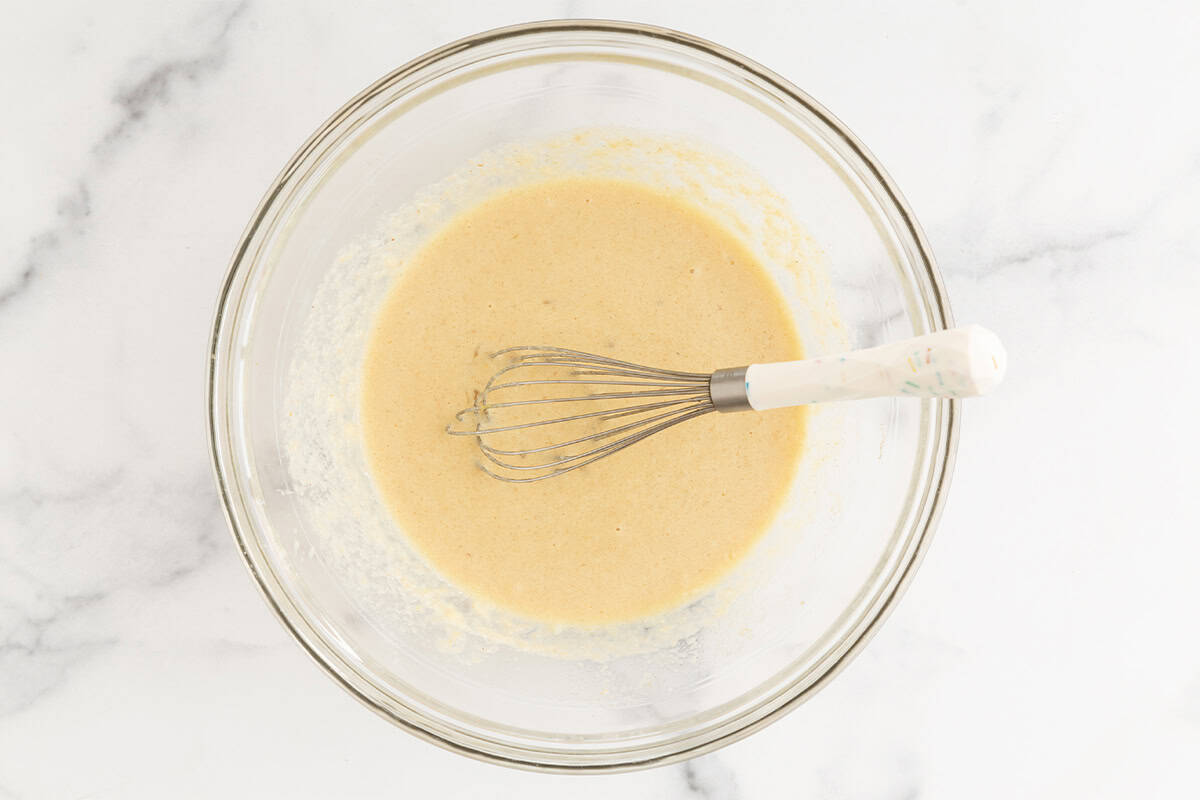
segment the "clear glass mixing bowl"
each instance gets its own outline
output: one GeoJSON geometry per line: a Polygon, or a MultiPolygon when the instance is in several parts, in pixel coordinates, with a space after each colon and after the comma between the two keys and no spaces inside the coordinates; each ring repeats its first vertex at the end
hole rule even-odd
{"type": "Polygon", "coordinates": [[[293,488],[280,430],[286,376],[312,296],[342,248],[373,233],[379,221],[476,153],[509,141],[605,126],[672,132],[736,154],[769,180],[827,255],[836,299],[850,346],[859,347],[948,327],[951,313],[929,248],[904,200],[875,159],[837,119],[785,79],[723,47],[675,31],[617,22],[555,21],[486,32],[445,46],[398,69],[351,100],[308,140],[271,186],[243,236],[219,299],[210,352],[208,398],[212,452],[219,488],[235,538],[250,570],[281,622],[329,675],[370,708],[420,737],[473,757],[529,768],[564,771],[627,770],[691,757],[739,739],[793,709],[839,671],[870,635],[908,581],[930,537],[945,496],[955,450],[958,410],[954,401],[880,400],[845,405],[813,423],[838,445],[824,472],[821,500],[795,525],[793,546],[750,592],[750,608],[688,638],[685,658],[663,653],[635,654],[611,663],[526,653],[502,647],[465,656],[376,614],[362,598],[366,579],[338,572],[324,555],[332,538],[353,537],[357,518],[317,519],[293,488]]]}

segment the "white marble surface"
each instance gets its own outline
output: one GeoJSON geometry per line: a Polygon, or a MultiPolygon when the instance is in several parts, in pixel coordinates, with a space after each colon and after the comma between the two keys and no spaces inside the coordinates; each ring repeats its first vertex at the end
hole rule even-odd
{"type": "Polygon", "coordinates": [[[326,797],[833,798],[1185,797],[1200,794],[1200,491],[1196,489],[1200,419],[1194,323],[1200,300],[1200,14],[1194,3],[957,2],[875,3],[520,2],[220,3],[20,3],[6,9],[0,67],[5,137],[0,153],[0,741],[0,798],[326,797]],[[954,489],[934,546],[901,606],[853,666],[798,712],[746,741],[689,764],[616,777],[542,777],[475,763],[416,741],[358,706],[301,654],[258,597],[225,529],[210,476],[203,428],[202,371],[213,300],[237,237],[268,183],[301,141],[349,96],[391,68],[436,45],[485,27],[554,16],[605,16],[657,22],[721,41],[786,74],[841,116],[885,163],[914,206],[940,259],[958,318],[991,325],[1008,341],[1010,377],[998,395],[967,410],[954,489]]]}

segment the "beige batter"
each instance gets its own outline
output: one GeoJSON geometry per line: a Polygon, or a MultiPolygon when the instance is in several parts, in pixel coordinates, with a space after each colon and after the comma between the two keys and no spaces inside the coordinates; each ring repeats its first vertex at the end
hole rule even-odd
{"type": "Polygon", "coordinates": [[[513,344],[553,344],[664,367],[706,372],[720,367],[802,357],[801,347],[782,299],[759,262],[731,233],[687,202],[638,184],[605,179],[559,179],[505,192],[456,217],[413,257],[380,311],[365,361],[363,420],[366,448],[376,484],[406,534],[439,572],[472,595],[538,620],[591,625],[639,618],[682,604],[727,572],[761,536],[775,514],[794,473],[803,442],[805,416],[801,409],[709,415],[674,427],[605,460],[549,481],[520,485],[498,482],[478,469],[478,451],[469,437],[451,437],[443,431],[497,367],[487,354],[513,344]]]}

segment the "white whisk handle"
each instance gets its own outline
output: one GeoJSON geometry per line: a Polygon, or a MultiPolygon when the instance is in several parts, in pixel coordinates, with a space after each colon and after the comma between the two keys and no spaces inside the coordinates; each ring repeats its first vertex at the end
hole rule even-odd
{"type": "Polygon", "coordinates": [[[750,406],[760,411],[776,408],[823,402],[893,396],[910,396],[924,398],[958,398],[987,394],[1001,382],[1006,368],[1006,351],[994,333],[978,325],[967,325],[859,351],[807,360],[750,365],[745,372],[746,396],[750,406]]]}

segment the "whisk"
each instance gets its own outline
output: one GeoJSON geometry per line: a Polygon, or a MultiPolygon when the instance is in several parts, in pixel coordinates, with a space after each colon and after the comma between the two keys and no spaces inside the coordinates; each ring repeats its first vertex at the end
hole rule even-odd
{"type": "Polygon", "coordinates": [[[970,324],[868,349],[811,359],[725,368],[709,373],[663,369],[566,348],[546,346],[513,346],[492,354],[493,358],[507,361],[477,394],[474,405],[456,413],[456,422],[467,427],[446,426],[451,435],[475,437],[484,460],[480,466],[492,477],[511,483],[529,483],[559,476],[606,458],[664,430],[712,412],[760,411],[813,403],[894,396],[955,399],[987,393],[1001,382],[1006,366],[1006,353],[995,333],[970,324]]]}

